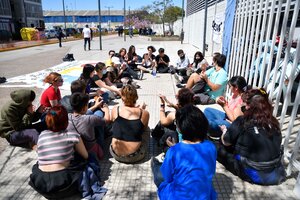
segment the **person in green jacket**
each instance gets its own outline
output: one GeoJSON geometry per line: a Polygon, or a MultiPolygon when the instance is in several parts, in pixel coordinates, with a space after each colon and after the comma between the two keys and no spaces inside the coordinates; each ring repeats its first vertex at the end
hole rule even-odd
{"type": "Polygon", "coordinates": [[[31,90],[23,89],[13,91],[10,95],[12,99],[2,107],[1,113],[0,126],[0,136],[8,141],[11,145],[16,146],[35,149],[37,143],[39,132],[41,132],[43,128],[39,123],[33,125],[32,122],[35,122],[39,120],[44,109],[42,106],[35,111],[32,103],[36,96],[35,92],[31,90]]]}

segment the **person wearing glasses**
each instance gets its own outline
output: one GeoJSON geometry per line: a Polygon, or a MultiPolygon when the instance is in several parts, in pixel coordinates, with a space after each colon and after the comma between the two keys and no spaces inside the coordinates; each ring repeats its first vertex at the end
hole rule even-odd
{"type": "Polygon", "coordinates": [[[45,77],[44,82],[49,84],[49,87],[42,93],[40,103],[43,106],[47,108],[50,108],[55,106],[60,105],[61,95],[59,87],[61,87],[63,84],[63,80],[62,75],[56,72],[51,72],[50,74],[45,77]]]}

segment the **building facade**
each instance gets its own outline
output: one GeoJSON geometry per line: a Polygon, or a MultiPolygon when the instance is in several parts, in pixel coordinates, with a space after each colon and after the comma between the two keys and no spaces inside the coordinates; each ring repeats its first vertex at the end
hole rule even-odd
{"type": "MultiPolygon", "coordinates": [[[[47,28],[51,28],[57,26],[63,26],[65,21],[66,23],[66,27],[73,28],[81,28],[88,24],[92,27],[98,26],[99,22],[99,14],[98,10],[88,10],[68,11],[69,10],[65,11],[65,18],[63,11],[45,11],[43,12],[44,16],[45,25],[47,28]]],[[[101,10],[101,24],[104,28],[108,28],[123,24],[124,18],[124,11],[120,10],[114,10],[110,11],[106,10],[101,10]]]]}
{"type": "Polygon", "coordinates": [[[17,36],[18,37],[20,29],[24,27],[34,27],[43,28],[44,26],[43,14],[42,9],[42,4],[41,0],[1,0],[0,3],[0,30],[5,31],[7,31],[13,35],[17,36]]]}

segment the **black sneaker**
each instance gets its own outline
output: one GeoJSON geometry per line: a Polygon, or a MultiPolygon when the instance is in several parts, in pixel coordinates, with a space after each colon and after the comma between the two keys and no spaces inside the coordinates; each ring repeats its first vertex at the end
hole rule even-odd
{"type": "Polygon", "coordinates": [[[176,87],[179,88],[184,88],[185,86],[181,84],[176,84],[176,87]]]}

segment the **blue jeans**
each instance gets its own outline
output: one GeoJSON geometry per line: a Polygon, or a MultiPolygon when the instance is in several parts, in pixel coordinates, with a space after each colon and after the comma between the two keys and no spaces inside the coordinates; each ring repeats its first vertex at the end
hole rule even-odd
{"type": "Polygon", "coordinates": [[[151,160],[151,169],[153,174],[154,182],[157,187],[158,188],[163,181],[164,181],[163,176],[160,170],[160,166],[161,168],[162,163],[160,163],[154,156],[151,160]]]}
{"type": "MultiPolygon", "coordinates": [[[[105,141],[104,134],[104,126],[96,126],[95,129],[95,133],[97,140],[97,142],[103,149],[104,145],[104,139],[105,141]]],[[[102,118],[104,117],[104,112],[100,110],[98,110],[93,113],[93,111],[89,110],[87,110],[86,114],[89,115],[94,115],[98,116],[102,118]]]]}
{"type": "Polygon", "coordinates": [[[219,126],[221,125],[225,125],[227,128],[231,125],[230,124],[226,119],[227,119],[226,113],[216,109],[212,108],[207,108],[204,110],[204,114],[208,120],[209,124],[209,134],[214,137],[220,137],[222,133],[222,132],[219,126]]]}

